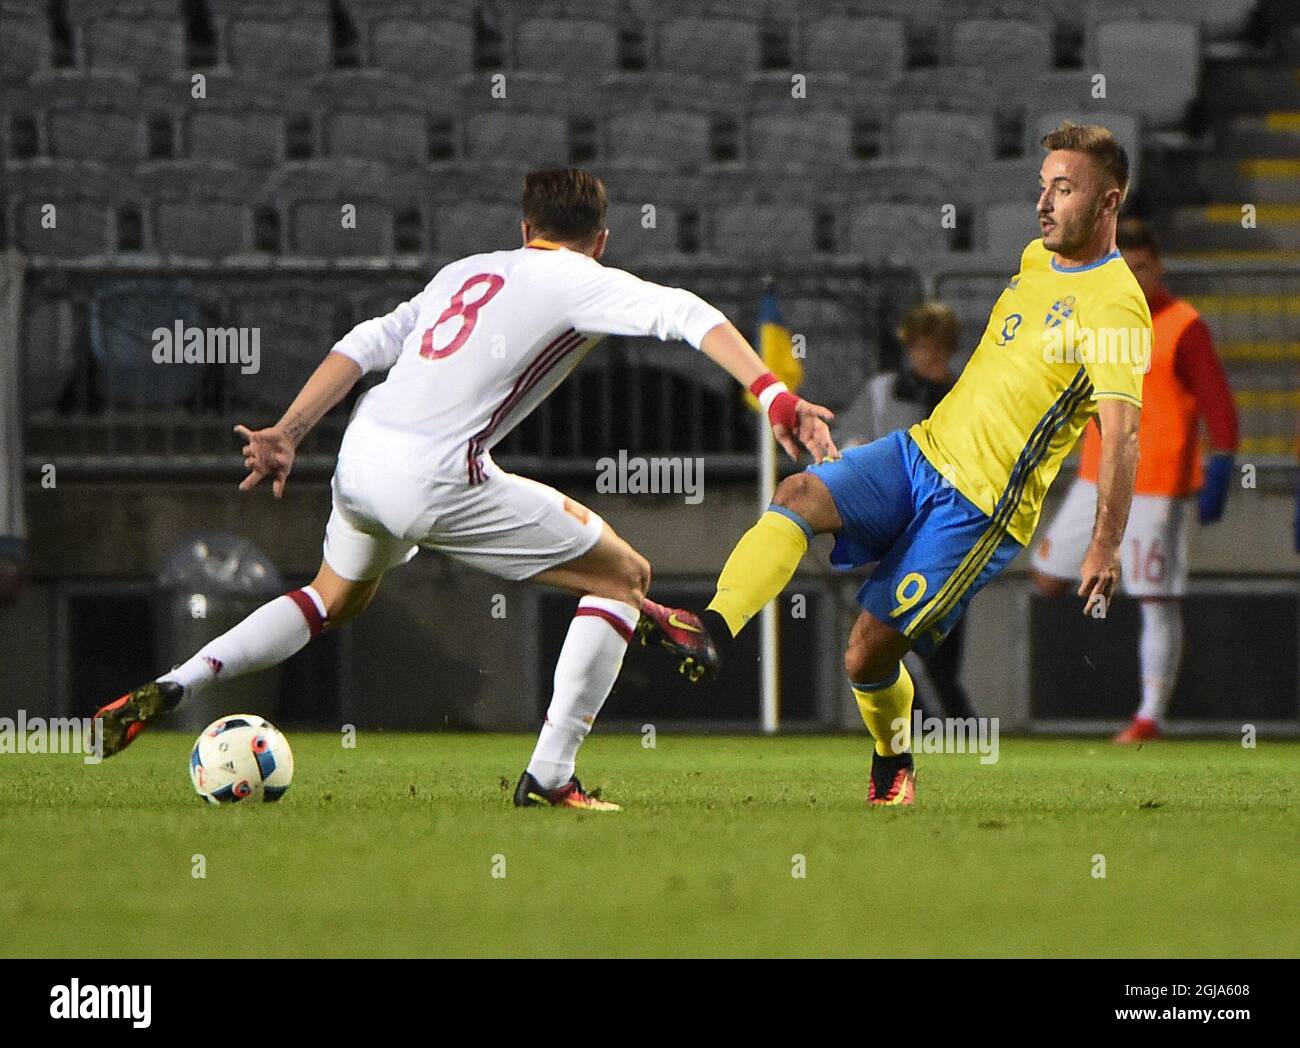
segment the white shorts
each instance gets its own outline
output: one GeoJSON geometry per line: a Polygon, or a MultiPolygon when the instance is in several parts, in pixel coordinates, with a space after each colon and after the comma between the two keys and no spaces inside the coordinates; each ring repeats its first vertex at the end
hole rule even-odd
{"type": "Polygon", "coordinates": [[[327,525],[323,550],[325,560],[338,575],[354,581],[371,580],[414,557],[420,546],[432,549],[491,574],[511,580],[523,580],[586,554],[598,541],[604,524],[597,514],[547,485],[494,469],[483,483],[471,486],[464,481],[420,477],[381,463],[365,460],[340,460],[332,481],[333,509],[327,525]]]}
{"type": "MultiPolygon", "coordinates": [[[[1131,596],[1177,597],[1185,594],[1188,574],[1188,556],[1186,527],[1187,499],[1152,495],[1134,495],[1121,550],[1121,588],[1131,596]]],[[[1032,559],[1034,569],[1047,575],[1078,582],[1082,561],[1091,539],[1096,514],[1097,488],[1094,483],[1076,479],[1042,539],[1037,544],[1032,559]]]]}

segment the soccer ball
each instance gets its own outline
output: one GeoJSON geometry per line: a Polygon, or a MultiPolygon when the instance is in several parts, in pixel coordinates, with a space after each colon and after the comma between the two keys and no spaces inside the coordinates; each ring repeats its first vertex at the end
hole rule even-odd
{"type": "Polygon", "coordinates": [[[278,800],[289,787],[293,773],[293,757],[287,738],[268,721],[255,715],[233,714],[221,718],[209,725],[198,738],[192,750],[189,763],[190,778],[198,795],[212,804],[232,803],[258,796],[266,802],[278,800]]]}

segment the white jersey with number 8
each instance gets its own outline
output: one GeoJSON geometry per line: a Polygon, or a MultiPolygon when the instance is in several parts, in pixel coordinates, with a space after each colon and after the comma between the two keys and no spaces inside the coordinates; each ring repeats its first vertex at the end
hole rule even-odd
{"type": "Polygon", "coordinates": [[[658,285],[603,265],[588,256],[540,241],[531,247],[468,256],[441,269],[420,294],[388,314],[360,324],[333,347],[367,372],[390,368],[387,378],[361,397],[344,439],[339,458],[389,462],[417,475],[480,484],[493,470],[489,450],[525,418],[606,334],[635,335],[684,340],[697,348],[705,333],[726,318],[692,292],[658,285]]]}

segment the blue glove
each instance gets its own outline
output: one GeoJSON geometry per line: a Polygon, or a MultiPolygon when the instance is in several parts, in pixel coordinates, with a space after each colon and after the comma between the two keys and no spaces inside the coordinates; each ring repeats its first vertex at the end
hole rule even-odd
{"type": "Polygon", "coordinates": [[[1205,469],[1203,483],[1199,495],[1199,520],[1202,525],[1214,523],[1220,520],[1223,514],[1229,487],[1235,464],[1234,455],[1227,453],[1218,453],[1211,456],[1205,469]]]}

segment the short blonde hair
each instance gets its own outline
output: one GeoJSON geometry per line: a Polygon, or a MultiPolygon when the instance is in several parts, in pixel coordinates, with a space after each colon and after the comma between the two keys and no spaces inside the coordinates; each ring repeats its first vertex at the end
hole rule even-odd
{"type": "Polygon", "coordinates": [[[897,331],[898,337],[905,347],[922,338],[934,340],[949,356],[957,351],[960,337],[960,322],[954,310],[944,303],[934,301],[922,303],[910,310],[904,317],[897,331]]]}
{"type": "Polygon", "coordinates": [[[1126,196],[1129,182],[1129,161],[1126,151],[1109,129],[1096,125],[1080,125],[1065,120],[1054,130],[1045,135],[1041,141],[1042,146],[1049,151],[1062,150],[1082,153],[1091,157],[1094,161],[1121,192],[1121,200],[1126,196]]]}

